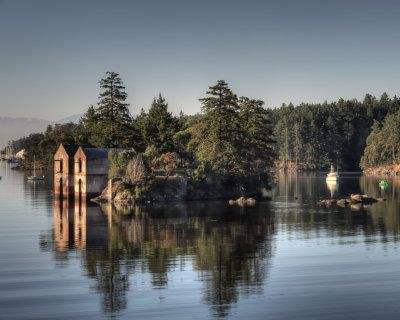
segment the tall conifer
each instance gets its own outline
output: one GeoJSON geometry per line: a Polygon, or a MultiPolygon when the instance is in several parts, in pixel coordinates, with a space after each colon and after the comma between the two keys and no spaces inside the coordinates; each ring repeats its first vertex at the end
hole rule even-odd
{"type": "Polygon", "coordinates": [[[118,73],[111,72],[107,72],[107,78],[99,80],[100,88],[105,90],[99,95],[98,110],[97,108],[98,121],[98,125],[100,128],[99,144],[103,147],[121,147],[129,145],[131,126],[130,128],[131,118],[130,113],[128,108],[129,104],[125,103],[127,96],[123,83],[118,73]]]}

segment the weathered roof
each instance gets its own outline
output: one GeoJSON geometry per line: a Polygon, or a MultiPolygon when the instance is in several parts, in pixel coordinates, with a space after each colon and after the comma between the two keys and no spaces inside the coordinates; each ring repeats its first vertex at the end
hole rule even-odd
{"type": "Polygon", "coordinates": [[[74,145],[63,145],[64,148],[68,155],[68,156],[73,158],[75,154],[79,147],[80,146],[74,145]]]}
{"type": "Polygon", "coordinates": [[[85,154],[87,158],[93,158],[91,159],[100,158],[108,158],[108,155],[109,151],[114,150],[118,153],[126,150],[130,150],[131,149],[119,148],[84,148],[86,147],[82,148],[82,149],[85,154]]]}

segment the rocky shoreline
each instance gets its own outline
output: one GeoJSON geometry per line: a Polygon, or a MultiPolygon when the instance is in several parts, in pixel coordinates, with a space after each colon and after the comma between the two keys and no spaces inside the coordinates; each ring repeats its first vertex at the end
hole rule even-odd
{"type": "Polygon", "coordinates": [[[364,174],[367,175],[388,176],[396,176],[400,175],[400,165],[391,165],[389,166],[384,166],[373,168],[369,168],[363,171],[364,174]]]}
{"type": "Polygon", "coordinates": [[[371,204],[373,203],[386,201],[386,199],[384,198],[378,198],[376,199],[371,197],[367,195],[353,194],[351,194],[349,198],[339,199],[327,199],[318,201],[318,204],[321,205],[330,206],[334,204],[339,205],[337,206],[345,207],[349,205],[360,204],[371,204]]]}
{"type": "MultiPolygon", "coordinates": [[[[139,204],[161,203],[165,202],[196,201],[200,200],[204,201],[209,200],[227,200],[234,195],[225,189],[226,193],[219,192],[217,188],[208,192],[210,188],[206,188],[199,186],[193,186],[188,182],[186,178],[180,177],[175,179],[161,180],[154,182],[151,187],[146,191],[140,191],[135,187],[126,185],[121,181],[117,180],[113,181],[109,181],[108,185],[99,196],[89,200],[96,203],[112,203],[115,205],[122,205],[129,206],[139,204]]],[[[256,201],[266,201],[271,199],[267,195],[255,194],[247,194],[247,198],[241,197],[236,200],[228,200],[230,205],[236,204],[240,206],[251,206],[255,205],[256,201]]],[[[211,186],[206,184],[206,187],[211,186]]]]}
{"type": "MultiPolygon", "coordinates": [[[[34,163],[32,162],[24,161],[17,164],[17,165],[11,168],[13,170],[30,171],[34,169],[34,163]]],[[[36,161],[35,164],[36,170],[48,170],[49,168],[49,166],[42,163],[38,161],[36,161]]]]}

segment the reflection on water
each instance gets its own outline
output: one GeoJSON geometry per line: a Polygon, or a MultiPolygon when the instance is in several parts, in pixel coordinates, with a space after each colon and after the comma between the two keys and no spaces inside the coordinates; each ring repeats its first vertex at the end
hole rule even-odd
{"type": "Polygon", "coordinates": [[[399,214],[400,180],[388,178],[389,186],[384,190],[379,189],[379,179],[342,174],[336,187],[327,185],[325,175],[316,173],[293,176],[280,176],[271,192],[273,200],[267,203],[258,203],[253,207],[228,206],[225,202],[194,202],[127,208],[63,201],[54,198],[51,179],[39,184],[27,183],[25,173],[13,171],[0,163],[0,200],[2,204],[0,211],[0,318],[11,319],[66,319],[77,318],[156,319],[218,318],[253,319],[394,319],[398,317],[398,302],[400,298],[399,254],[400,224],[399,214]],[[317,200],[330,198],[346,198],[351,193],[360,193],[388,199],[365,207],[318,206],[317,200]]]}
{"type": "Polygon", "coordinates": [[[330,192],[330,196],[331,198],[335,198],[335,194],[338,192],[339,182],[337,181],[326,181],[327,186],[330,192]]]}
{"type": "Polygon", "coordinates": [[[198,279],[204,283],[203,301],[211,306],[213,313],[221,317],[228,315],[231,305],[237,302],[239,291],[244,297],[262,292],[262,285],[266,279],[273,249],[271,245],[274,228],[273,219],[266,204],[257,209],[233,207],[221,202],[209,204],[196,203],[163,205],[147,207],[119,208],[109,205],[95,206],[77,202],[72,204],[67,201],[56,200],[54,206],[54,238],[56,255],[66,258],[65,251],[72,250],[84,250],[82,257],[87,276],[95,280],[95,290],[101,294],[103,311],[107,313],[118,311],[127,307],[126,293],[130,286],[130,274],[147,272],[151,275],[150,285],[155,289],[168,289],[169,273],[178,270],[188,263],[198,275],[198,279]]]}
{"type": "Polygon", "coordinates": [[[387,179],[388,183],[388,187],[383,190],[379,187],[379,182],[382,178],[362,176],[360,179],[360,186],[364,194],[367,194],[375,198],[383,198],[387,201],[377,203],[371,206],[368,211],[372,220],[374,221],[374,224],[379,225],[382,232],[387,232],[395,235],[399,235],[400,227],[399,211],[400,191],[400,179],[393,178],[387,179]]]}
{"type": "Polygon", "coordinates": [[[107,205],[96,206],[83,203],[56,200],[54,206],[54,236],[56,259],[67,259],[69,251],[82,251],[80,257],[86,276],[94,281],[93,289],[101,296],[101,306],[105,314],[115,314],[129,307],[128,293],[132,288],[132,276],[147,274],[151,277],[146,285],[156,290],[170,290],[170,277],[176,277],[175,272],[191,270],[202,284],[202,302],[209,306],[212,314],[218,317],[225,317],[231,314],[231,307],[240,302],[238,297],[265,295],[265,287],[274,256],[274,242],[276,230],[281,234],[294,236],[300,239],[329,238],[338,245],[346,245],[362,239],[368,247],[375,242],[383,243],[399,239],[399,220],[396,200],[399,196],[400,184],[393,181],[385,192],[392,197],[389,201],[367,206],[355,205],[342,208],[335,206],[323,208],[317,205],[316,199],[325,197],[346,196],[351,193],[363,193],[375,197],[382,197],[378,184],[372,177],[345,177],[338,183],[328,183],[316,174],[302,176],[286,176],[278,182],[274,192],[274,202],[245,208],[228,206],[225,202],[201,203],[193,202],[130,208],[107,205]]]}
{"type": "Polygon", "coordinates": [[[400,189],[400,179],[390,179],[388,188],[381,190],[379,186],[380,178],[367,176],[349,175],[342,176],[339,182],[334,186],[326,183],[323,175],[316,173],[300,175],[287,175],[281,177],[274,190],[274,199],[280,203],[277,209],[279,213],[274,220],[281,230],[283,229],[287,232],[294,232],[301,236],[305,235],[317,237],[324,236],[328,233],[331,237],[348,237],[362,234],[366,243],[370,243],[376,241],[387,242],[389,237],[391,241],[398,241],[400,235],[399,231],[400,225],[399,211],[400,189]],[[388,201],[367,205],[355,204],[342,208],[336,205],[326,207],[318,206],[316,200],[332,197],[332,189],[334,197],[341,198],[346,198],[352,193],[366,194],[374,198],[384,198],[388,201]]]}

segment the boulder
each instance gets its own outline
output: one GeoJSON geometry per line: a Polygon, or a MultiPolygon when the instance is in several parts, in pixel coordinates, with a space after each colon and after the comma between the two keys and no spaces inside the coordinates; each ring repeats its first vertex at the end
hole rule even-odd
{"type": "Polygon", "coordinates": [[[236,202],[239,206],[243,206],[247,203],[246,202],[244,197],[241,197],[237,199],[236,202]]]}
{"type": "Polygon", "coordinates": [[[363,198],[363,196],[359,194],[351,194],[350,197],[350,199],[357,202],[361,202],[363,198]]]}
{"type": "Polygon", "coordinates": [[[252,198],[245,199],[244,197],[241,197],[236,200],[229,200],[229,202],[227,202],[231,205],[235,205],[236,204],[240,206],[248,205],[250,206],[254,206],[256,202],[256,200],[252,198]]]}
{"type": "Polygon", "coordinates": [[[336,204],[342,207],[344,207],[348,205],[348,201],[347,203],[346,199],[341,199],[339,200],[335,203],[338,203],[336,204]]]}

